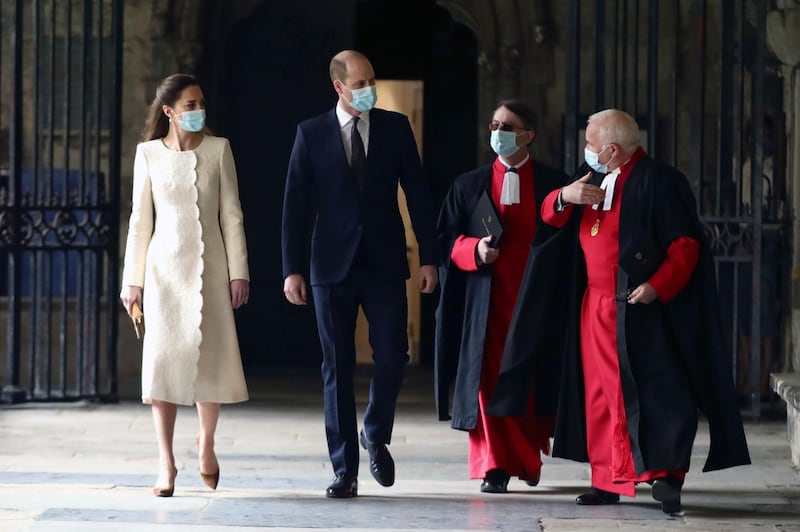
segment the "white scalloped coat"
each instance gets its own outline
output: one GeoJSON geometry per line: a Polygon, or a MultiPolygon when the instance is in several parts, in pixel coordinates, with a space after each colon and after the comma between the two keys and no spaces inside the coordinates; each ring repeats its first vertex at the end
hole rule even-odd
{"type": "Polygon", "coordinates": [[[195,150],[179,152],[169,150],[160,139],[138,144],[135,157],[132,205],[121,285],[143,286],[143,306],[146,328],[143,344],[142,373],[142,401],[149,404],[153,399],[184,405],[200,402],[234,403],[248,399],[228,285],[232,279],[249,279],[246,246],[234,159],[227,138],[206,135],[195,150]]]}

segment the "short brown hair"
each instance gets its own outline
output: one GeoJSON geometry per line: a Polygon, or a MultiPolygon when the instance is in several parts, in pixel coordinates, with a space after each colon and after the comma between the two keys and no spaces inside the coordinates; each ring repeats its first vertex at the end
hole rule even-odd
{"type": "Polygon", "coordinates": [[[535,132],[537,128],[538,120],[535,111],[523,101],[518,99],[508,99],[499,101],[495,109],[495,111],[503,106],[523,120],[523,128],[532,130],[535,132]]]}

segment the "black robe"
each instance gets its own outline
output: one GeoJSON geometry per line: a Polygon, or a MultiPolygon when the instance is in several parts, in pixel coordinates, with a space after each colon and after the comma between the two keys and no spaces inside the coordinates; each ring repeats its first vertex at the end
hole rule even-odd
{"type": "MultiPolygon", "coordinates": [[[[468,431],[475,427],[478,409],[478,395],[490,299],[492,272],[491,267],[485,267],[475,272],[466,272],[451,263],[450,257],[454,242],[459,235],[466,234],[469,218],[482,192],[490,190],[492,168],[491,164],[467,172],[456,179],[446,197],[440,212],[437,229],[442,259],[440,270],[440,300],[436,312],[435,364],[435,390],[437,411],[440,420],[452,420],[452,428],[468,431]],[[452,417],[449,410],[451,387],[454,383],[452,417]]],[[[556,230],[541,221],[541,203],[547,194],[566,183],[568,177],[565,173],[532,160],[537,214],[537,227],[534,244],[548,239],[556,230]]],[[[558,363],[543,364],[540,372],[531,368],[530,379],[524,383],[524,395],[526,399],[535,380],[537,412],[553,415],[555,411],[557,374],[560,369],[558,363]]],[[[532,339],[548,338],[546,332],[530,330],[526,336],[532,339]]]]}
{"type": "MultiPolygon", "coordinates": [[[[633,168],[622,191],[620,218],[620,252],[631,242],[649,239],[664,251],[679,236],[688,236],[700,242],[698,263],[686,287],[668,303],[629,305],[621,301],[617,307],[617,340],[621,381],[633,457],[637,474],[650,470],[688,469],[697,426],[698,410],[708,418],[711,444],[703,472],[751,463],[733,381],[732,358],[722,336],[715,269],[687,179],[675,169],[644,156],[633,168]]],[[[564,362],[555,431],[553,456],[588,462],[583,378],[580,351],[580,311],[587,280],[583,254],[577,234],[584,208],[576,206],[568,222],[552,239],[533,249],[527,266],[500,371],[498,390],[488,410],[495,415],[518,415],[525,409],[525,397],[515,392],[519,381],[527,376],[518,371],[551,354],[527,343],[528,332],[538,319],[535,302],[549,298],[556,287],[537,282],[538,271],[558,260],[572,280],[556,290],[564,296],[568,310],[560,329],[563,334],[564,362]]],[[[623,293],[630,286],[621,268],[617,293],[623,293]]],[[[598,184],[603,176],[596,173],[590,182],[598,184]]],[[[585,165],[573,177],[586,175],[585,165]]]]}

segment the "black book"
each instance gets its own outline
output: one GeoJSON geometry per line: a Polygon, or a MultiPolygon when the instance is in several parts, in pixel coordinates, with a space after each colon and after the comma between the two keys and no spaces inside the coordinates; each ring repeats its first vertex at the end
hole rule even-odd
{"type": "Polygon", "coordinates": [[[488,192],[484,190],[481,195],[475,208],[470,218],[467,229],[467,236],[482,238],[488,236],[493,236],[491,243],[492,247],[498,247],[504,229],[500,218],[493,202],[488,192]]]}

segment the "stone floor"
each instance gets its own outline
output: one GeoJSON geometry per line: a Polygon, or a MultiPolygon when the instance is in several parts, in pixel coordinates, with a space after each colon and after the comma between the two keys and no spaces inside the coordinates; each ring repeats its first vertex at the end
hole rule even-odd
{"type": "MultiPolygon", "coordinates": [[[[175,446],[179,469],[174,498],[155,498],[151,491],[158,465],[150,410],[132,397],[117,404],[73,403],[0,406],[0,531],[252,531],[256,530],[513,531],[702,530],[718,531],[767,530],[800,532],[800,475],[791,468],[785,421],[747,421],[746,430],[754,465],[705,474],[700,472],[708,445],[708,433],[702,422],[683,496],[685,514],[677,517],[665,516],[645,485],[637,489],[637,496],[608,507],[577,507],[573,500],[590,485],[587,465],[546,457],[540,485],[534,489],[513,478],[506,495],[481,494],[478,481],[466,478],[467,435],[435,419],[429,370],[411,370],[401,396],[391,450],[397,464],[397,483],[391,488],[382,488],[369,476],[364,451],[358,499],[334,501],[323,496],[332,475],[324,440],[320,383],[316,370],[276,370],[269,375],[250,379],[251,402],[224,407],[217,435],[217,451],[222,470],[218,491],[206,489],[199,478],[194,443],[197,424],[195,411],[187,407],[179,409],[175,446]]],[[[368,374],[366,368],[358,378],[360,413],[366,396],[368,374]]]]}

